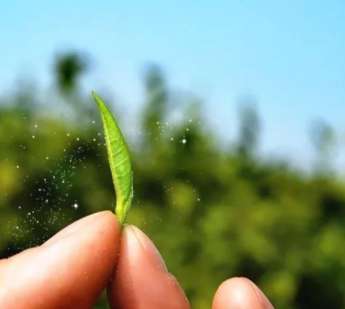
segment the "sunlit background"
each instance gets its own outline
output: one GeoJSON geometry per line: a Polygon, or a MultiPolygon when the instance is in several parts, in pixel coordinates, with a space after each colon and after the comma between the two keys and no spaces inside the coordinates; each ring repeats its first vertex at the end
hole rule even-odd
{"type": "MultiPolygon", "coordinates": [[[[114,198],[99,116],[90,97],[91,90],[97,90],[112,107],[129,142],[134,164],[135,198],[129,221],[139,226],[155,241],[171,270],[181,282],[194,308],[209,308],[215,288],[229,276],[247,276],[259,284],[277,308],[345,308],[345,63],[345,4],[342,0],[320,1],[128,1],[120,3],[113,1],[11,1],[3,0],[1,4],[0,35],[1,64],[0,77],[0,257],[7,257],[27,247],[39,244],[67,224],[89,213],[112,208],[114,198]]],[[[96,308],[107,308],[102,297],[96,308]]]]}

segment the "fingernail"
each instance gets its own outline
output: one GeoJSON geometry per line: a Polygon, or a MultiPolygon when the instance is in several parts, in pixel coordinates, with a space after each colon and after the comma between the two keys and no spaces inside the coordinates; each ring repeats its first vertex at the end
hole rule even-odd
{"type": "Polygon", "coordinates": [[[125,230],[129,238],[134,241],[138,243],[141,248],[145,253],[148,258],[155,267],[157,267],[165,272],[167,272],[168,271],[165,263],[161,255],[156,247],[153,243],[141,230],[136,227],[132,225],[128,225],[130,226],[126,226],[125,230]]]}
{"type": "Polygon", "coordinates": [[[271,309],[275,308],[273,306],[268,299],[264,293],[250,280],[249,281],[255,292],[259,301],[263,308],[267,309],[271,309]]]}

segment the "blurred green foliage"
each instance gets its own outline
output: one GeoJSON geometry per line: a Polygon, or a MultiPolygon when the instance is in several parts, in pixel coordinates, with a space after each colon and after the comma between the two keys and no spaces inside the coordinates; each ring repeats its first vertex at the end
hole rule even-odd
{"type": "MultiPolygon", "coordinates": [[[[192,98],[189,104],[178,105],[183,120],[169,122],[170,111],[178,107],[161,71],[156,67],[150,67],[145,76],[146,103],[141,118],[140,138],[133,139],[130,144],[134,163],[135,199],[128,221],[142,228],[155,242],[163,255],[171,272],[178,278],[195,308],[209,308],[215,290],[222,281],[231,276],[247,276],[259,284],[278,308],[345,308],[345,185],[343,181],[320,170],[311,175],[295,170],[284,162],[259,160],[256,151],[260,122],[253,105],[243,106],[240,116],[240,133],[234,147],[222,148],[203,120],[201,106],[192,98]]],[[[74,54],[66,54],[58,59],[55,67],[57,89],[53,101],[45,103],[32,91],[18,91],[0,100],[0,256],[5,257],[42,242],[64,226],[85,215],[112,207],[114,197],[99,117],[89,99],[83,99],[77,79],[87,65],[74,54]]],[[[329,130],[324,128],[320,137],[315,139],[317,148],[323,149],[322,136],[329,140],[329,130]]],[[[101,301],[97,308],[104,308],[105,304],[101,301]]]]}

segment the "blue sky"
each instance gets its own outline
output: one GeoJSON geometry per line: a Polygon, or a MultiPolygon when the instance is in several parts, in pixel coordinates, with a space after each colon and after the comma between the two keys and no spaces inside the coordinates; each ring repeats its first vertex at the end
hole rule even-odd
{"type": "MultiPolygon", "coordinates": [[[[256,96],[263,124],[262,151],[267,154],[283,154],[301,165],[311,161],[311,149],[308,136],[308,130],[312,119],[322,118],[330,122],[345,139],[345,4],[344,0],[314,1],[291,0],[287,1],[244,0],[240,1],[86,1],[49,1],[37,0],[29,1],[1,0],[0,36],[1,63],[0,78],[0,93],[9,89],[20,76],[33,77],[38,83],[48,87],[51,83],[51,66],[54,55],[64,50],[75,49],[87,52],[95,61],[86,85],[94,88],[100,85],[107,89],[113,89],[125,113],[132,113],[139,108],[142,101],[141,73],[146,63],[151,62],[159,64],[166,72],[170,85],[174,88],[193,92],[204,99],[207,119],[222,137],[230,139],[236,135],[238,98],[245,95],[256,96]]],[[[341,155],[337,157],[339,167],[345,169],[345,160],[341,155]]],[[[340,151],[345,152],[345,146],[340,151]]]]}

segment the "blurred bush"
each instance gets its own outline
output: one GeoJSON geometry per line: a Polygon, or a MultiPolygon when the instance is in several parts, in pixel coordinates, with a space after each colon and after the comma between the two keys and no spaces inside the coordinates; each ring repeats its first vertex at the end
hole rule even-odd
{"type": "MultiPolygon", "coordinates": [[[[320,169],[311,176],[291,168],[284,162],[265,162],[256,155],[260,121],[253,104],[244,105],[240,112],[240,133],[236,145],[227,149],[219,146],[214,135],[205,125],[200,104],[193,98],[186,104],[179,105],[184,119],[170,123],[171,109],[176,109],[174,98],[159,68],[151,66],[145,74],[146,103],[141,118],[140,139],[131,141],[135,174],[135,203],[128,220],[139,226],[152,237],[166,259],[169,268],[182,284],[195,308],[209,308],[213,294],[221,281],[231,276],[247,276],[257,282],[269,296],[277,308],[345,308],[344,288],[345,284],[345,186],[343,181],[320,169]]],[[[90,101],[82,96],[78,81],[87,64],[84,60],[71,53],[59,56],[55,67],[57,90],[48,106],[31,91],[18,91],[0,99],[0,256],[6,257],[30,246],[37,245],[74,220],[95,211],[113,208],[113,190],[98,116],[90,101]],[[71,117],[61,117],[62,108],[70,109],[71,117]]],[[[323,127],[319,138],[314,134],[316,147],[325,152],[322,142],[322,136],[329,140],[330,133],[323,127]]],[[[97,306],[102,309],[106,305],[101,301],[97,306]]]]}

